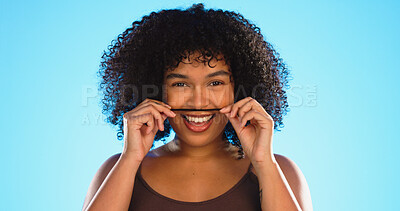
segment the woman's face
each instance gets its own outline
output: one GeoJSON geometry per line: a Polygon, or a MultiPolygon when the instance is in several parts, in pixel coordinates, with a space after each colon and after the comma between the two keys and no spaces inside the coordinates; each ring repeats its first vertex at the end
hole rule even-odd
{"type": "Polygon", "coordinates": [[[163,100],[174,109],[194,109],[191,111],[174,111],[177,115],[173,118],[168,118],[171,125],[180,141],[184,141],[187,144],[193,146],[204,146],[216,140],[221,140],[223,130],[229,120],[217,110],[213,111],[194,111],[201,109],[220,109],[234,102],[234,86],[232,77],[229,69],[224,60],[217,61],[216,59],[211,60],[210,65],[197,62],[192,59],[190,61],[186,60],[180,63],[177,68],[164,74],[164,88],[163,100]]]}

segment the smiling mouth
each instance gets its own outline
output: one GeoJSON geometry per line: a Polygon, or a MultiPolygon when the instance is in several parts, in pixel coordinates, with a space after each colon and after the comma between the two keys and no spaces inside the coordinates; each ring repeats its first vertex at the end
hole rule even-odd
{"type": "Polygon", "coordinates": [[[216,114],[202,115],[187,115],[181,114],[181,115],[186,121],[190,123],[201,124],[209,122],[212,119],[216,116],[216,114]]]}

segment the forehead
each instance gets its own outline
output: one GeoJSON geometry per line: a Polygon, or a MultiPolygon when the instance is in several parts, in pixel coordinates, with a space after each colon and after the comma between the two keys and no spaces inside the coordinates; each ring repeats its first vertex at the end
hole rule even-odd
{"type": "Polygon", "coordinates": [[[220,75],[225,75],[230,76],[230,67],[223,58],[223,56],[219,56],[216,58],[200,58],[198,54],[194,54],[189,57],[182,60],[176,68],[165,71],[164,75],[165,77],[170,75],[177,74],[182,74],[186,75],[190,77],[203,76],[213,76],[209,74],[211,73],[224,72],[229,74],[213,74],[215,76],[220,75]]]}

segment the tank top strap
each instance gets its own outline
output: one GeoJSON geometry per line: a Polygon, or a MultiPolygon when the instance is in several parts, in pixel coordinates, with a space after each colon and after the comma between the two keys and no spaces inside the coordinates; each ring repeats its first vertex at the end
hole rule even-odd
{"type": "Polygon", "coordinates": [[[142,161],[139,165],[138,169],[136,174],[140,176],[141,176],[141,173],[142,161]]]}
{"type": "Polygon", "coordinates": [[[248,168],[247,173],[250,173],[253,166],[252,167],[252,163],[251,162],[248,168]]]}

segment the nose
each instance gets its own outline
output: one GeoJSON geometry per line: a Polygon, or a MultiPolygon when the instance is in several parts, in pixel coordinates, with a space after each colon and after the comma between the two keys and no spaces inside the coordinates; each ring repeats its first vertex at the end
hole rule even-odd
{"type": "Polygon", "coordinates": [[[192,93],[189,100],[188,101],[188,105],[189,105],[195,109],[200,109],[207,108],[210,102],[209,98],[209,94],[206,89],[199,86],[196,86],[192,91],[192,93]]]}

